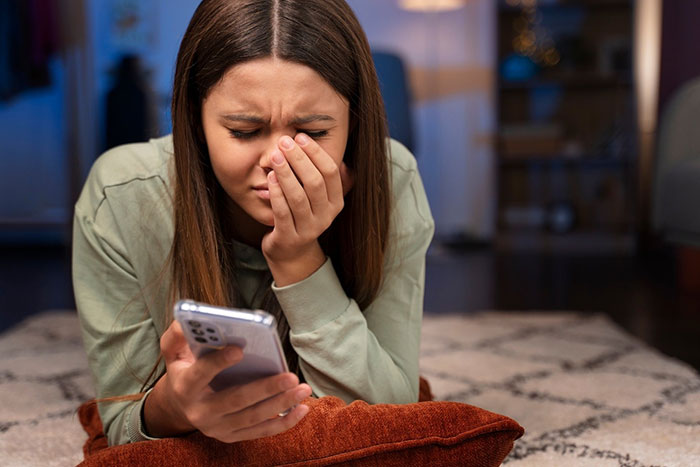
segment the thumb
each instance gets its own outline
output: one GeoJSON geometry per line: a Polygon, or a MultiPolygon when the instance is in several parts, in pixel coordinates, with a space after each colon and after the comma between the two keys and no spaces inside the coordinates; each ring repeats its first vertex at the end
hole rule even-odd
{"type": "Polygon", "coordinates": [[[173,321],[166,331],[165,331],[160,340],[160,344],[161,352],[165,361],[166,365],[178,360],[183,360],[192,363],[196,360],[190,349],[181,326],[179,322],[173,321]]]}
{"type": "Polygon", "coordinates": [[[354,184],[354,174],[348,166],[342,161],[339,167],[339,173],[341,178],[341,182],[343,189],[343,195],[345,196],[352,188],[354,184]]]}

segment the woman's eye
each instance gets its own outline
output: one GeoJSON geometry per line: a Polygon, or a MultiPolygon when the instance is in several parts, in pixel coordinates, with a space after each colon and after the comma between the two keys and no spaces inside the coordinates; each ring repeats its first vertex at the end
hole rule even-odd
{"type": "Polygon", "coordinates": [[[314,139],[320,138],[324,137],[328,135],[328,130],[312,131],[299,130],[298,132],[300,133],[304,133],[310,137],[314,139]]]}
{"type": "Polygon", "coordinates": [[[258,135],[260,131],[261,130],[250,130],[246,131],[240,130],[229,129],[230,134],[235,138],[240,139],[250,139],[258,135]]]}

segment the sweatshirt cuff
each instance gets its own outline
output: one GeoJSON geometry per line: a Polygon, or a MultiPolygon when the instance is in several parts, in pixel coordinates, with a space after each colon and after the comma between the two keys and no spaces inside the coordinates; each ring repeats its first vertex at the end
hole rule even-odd
{"type": "Polygon", "coordinates": [[[127,432],[130,442],[136,442],[148,440],[154,440],[161,439],[147,435],[145,431],[145,424],[143,418],[143,407],[148,396],[153,389],[152,388],[145,392],[143,397],[128,410],[126,425],[127,425],[127,432]]]}
{"type": "Polygon", "coordinates": [[[331,259],[327,258],[324,264],[310,276],[299,282],[282,287],[277,287],[273,281],[272,289],[284,312],[291,330],[297,334],[313,331],[334,320],[339,316],[349,307],[351,303],[342,286],[333,267],[331,259]]]}

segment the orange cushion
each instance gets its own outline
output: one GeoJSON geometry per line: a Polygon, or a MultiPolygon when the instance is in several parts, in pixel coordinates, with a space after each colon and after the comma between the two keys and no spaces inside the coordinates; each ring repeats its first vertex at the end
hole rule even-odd
{"type": "Polygon", "coordinates": [[[303,401],[311,407],[309,413],[294,428],[275,436],[237,443],[225,444],[196,433],[187,436],[108,447],[94,400],[86,403],[79,410],[80,420],[89,436],[84,448],[85,459],[79,466],[133,466],[151,463],[161,466],[286,465],[305,465],[318,466],[339,463],[391,466],[422,465],[440,466],[445,465],[498,466],[512,448],[514,440],[523,435],[523,428],[511,419],[470,405],[453,402],[424,402],[402,405],[384,404],[370,405],[359,400],[347,405],[334,396],[303,401]]]}

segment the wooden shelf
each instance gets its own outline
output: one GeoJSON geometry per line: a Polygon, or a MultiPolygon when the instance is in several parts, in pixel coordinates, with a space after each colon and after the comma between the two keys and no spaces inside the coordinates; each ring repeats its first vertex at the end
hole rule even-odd
{"type": "MultiPolygon", "coordinates": [[[[498,176],[498,246],[505,249],[560,253],[581,252],[628,253],[635,249],[635,176],[632,170],[636,162],[634,126],[634,80],[629,59],[632,48],[634,0],[560,0],[556,2],[538,2],[536,19],[529,18],[527,28],[552,43],[562,59],[551,67],[535,66],[525,80],[497,80],[497,156],[496,169],[498,176]],[[575,231],[560,235],[536,229],[547,225],[540,217],[559,201],[566,201],[573,211],[575,231]]],[[[499,0],[497,62],[501,64],[515,53],[514,41],[523,31],[522,8],[510,6],[499,0]]]]}
{"type": "MultiPolygon", "coordinates": [[[[633,0],[559,0],[555,3],[546,3],[538,4],[537,7],[540,10],[548,10],[566,8],[606,9],[607,8],[631,8],[633,4],[633,0]]],[[[516,15],[522,13],[522,8],[518,6],[509,6],[504,0],[500,0],[498,6],[499,14],[516,15]]]]}
{"type": "Polygon", "coordinates": [[[631,162],[627,159],[623,158],[603,157],[578,157],[574,158],[561,155],[562,156],[554,156],[540,157],[536,156],[514,157],[510,158],[506,157],[499,158],[498,165],[504,169],[530,168],[534,166],[545,166],[549,168],[556,168],[560,167],[573,168],[605,168],[622,169],[628,167],[631,162]]]}
{"type": "Polygon", "coordinates": [[[564,234],[555,234],[540,230],[520,230],[518,231],[503,231],[497,235],[495,245],[497,250],[503,250],[519,252],[534,252],[555,254],[608,255],[629,255],[634,254],[636,247],[636,240],[633,233],[577,230],[564,234]]]}
{"type": "Polygon", "coordinates": [[[503,91],[528,91],[539,88],[562,87],[569,89],[599,90],[602,88],[631,88],[633,84],[632,79],[614,75],[584,74],[579,75],[573,74],[556,77],[554,76],[522,81],[501,81],[498,88],[503,91]]]}

